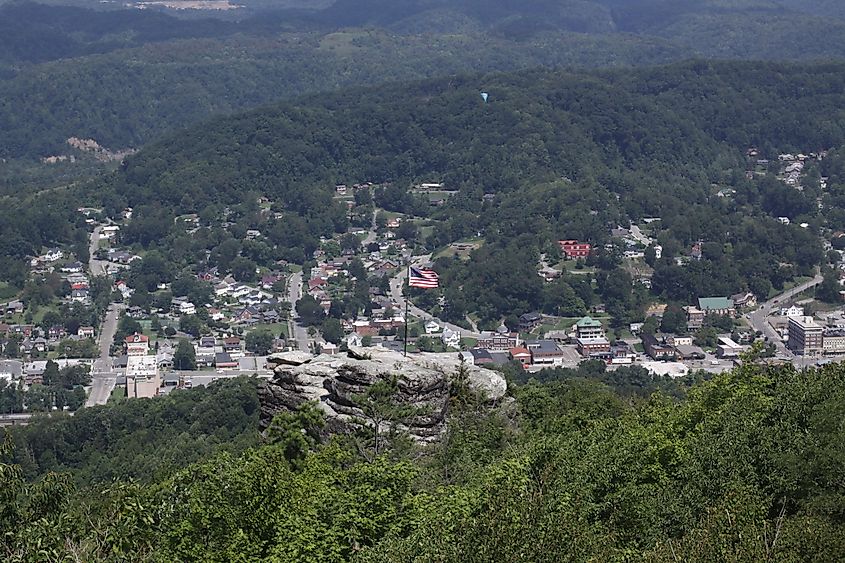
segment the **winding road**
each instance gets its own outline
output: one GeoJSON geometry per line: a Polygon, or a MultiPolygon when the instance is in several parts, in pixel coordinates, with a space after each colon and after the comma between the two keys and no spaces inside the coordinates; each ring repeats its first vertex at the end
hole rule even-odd
{"type": "Polygon", "coordinates": [[[807,290],[820,284],[823,280],[822,275],[816,275],[813,279],[797,286],[778,295],[760,305],[757,310],[748,314],[748,320],[754,330],[760,332],[770,340],[777,347],[778,355],[788,358],[793,358],[794,355],[788,349],[777,332],[767,320],[774,310],[780,307],[797,295],[807,290]]]}

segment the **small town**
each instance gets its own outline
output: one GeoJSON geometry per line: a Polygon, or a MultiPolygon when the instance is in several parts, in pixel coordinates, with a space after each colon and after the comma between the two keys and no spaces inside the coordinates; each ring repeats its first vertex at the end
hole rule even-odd
{"type": "Polygon", "coordinates": [[[642,561],[657,563],[845,562],[845,0],[0,0],[0,560],[16,562],[533,563],[642,561]]]}
{"type": "MultiPolygon", "coordinates": [[[[762,298],[750,291],[724,296],[703,295],[679,309],[658,301],[649,304],[643,320],[619,327],[602,303],[595,303],[580,317],[555,316],[535,311],[519,311],[492,330],[480,330],[470,315],[459,325],[441,320],[408,299],[407,268],[431,266],[435,255],[415,255],[413,241],[425,227],[400,214],[357,204],[371,201],[375,184],[336,185],[334,196],[362,218],[345,234],[322,240],[305,267],[282,260],[260,266],[236,257],[230,273],[223,275],[214,267],[169,282],[156,277],[160,259],[121,244],[121,231],[132,224],[133,210],[127,207],[118,218],[104,218],[100,209],[83,207],[77,211],[90,228],[89,262],[84,264],[67,248],[49,248],[29,261],[34,284],[30,295],[4,303],[0,335],[0,376],[9,391],[18,390],[17,421],[30,412],[80,408],[82,391],[75,391],[73,400],[56,398],[46,390],[45,374],[86,370],[84,404],[89,406],[129,398],[149,398],[225,378],[247,375],[269,378],[268,355],[291,350],[330,355],[349,348],[375,346],[410,354],[454,354],[469,365],[492,367],[519,366],[527,375],[554,368],[576,369],[584,361],[602,362],[606,370],[635,365],[658,377],[681,378],[697,372],[716,374],[751,360],[808,367],[845,357],[845,307],[821,305],[812,295],[824,279],[820,274],[762,298]],[[97,307],[104,313],[101,323],[95,323],[97,307]]],[[[618,249],[635,285],[650,289],[654,261],[662,259],[663,247],[648,235],[660,218],[647,218],[639,224],[611,227],[604,251],[618,249]]],[[[590,242],[562,238],[554,256],[541,255],[535,274],[548,285],[564,275],[589,275],[586,263],[597,250],[590,242]]],[[[778,178],[794,189],[801,190],[803,163],[823,159],[824,154],[779,156],[778,178]]],[[[440,183],[423,183],[409,190],[436,209],[457,193],[440,183]]],[[[438,255],[463,259],[484,244],[481,238],[450,243],[438,255]]],[[[702,258],[702,241],[674,260],[679,268],[702,258]]],[[[175,219],[189,235],[198,231],[203,220],[196,214],[175,219]]],[[[749,149],[750,178],[772,165],[749,149]]],[[[258,226],[244,231],[244,243],[267,244],[258,226]]],[[[261,214],[272,215],[273,203],[263,197],[256,202],[261,214]]],[[[219,225],[231,228],[225,209],[219,225]]],[[[732,197],[721,190],[717,197],[732,197]]]]}

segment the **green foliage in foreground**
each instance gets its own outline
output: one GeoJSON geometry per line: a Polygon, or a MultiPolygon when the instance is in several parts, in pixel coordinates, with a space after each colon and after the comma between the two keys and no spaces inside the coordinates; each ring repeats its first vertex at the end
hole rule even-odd
{"type": "Polygon", "coordinates": [[[684,401],[676,402],[659,395],[627,407],[607,386],[573,380],[551,385],[532,383],[515,389],[515,403],[492,412],[469,401],[454,401],[449,432],[438,445],[402,454],[395,449],[367,464],[339,438],[322,446],[311,432],[317,422],[307,413],[286,417],[272,442],[240,454],[216,454],[173,475],[145,486],[121,483],[73,494],[66,481],[51,473],[34,485],[26,483],[15,465],[0,465],[1,517],[15,524],[4,538],[5,555],[12,560],[40,561],[70,557],[87,560],[188,561],[408,562],[569,561],[835,561],[845,552],[845,498],[841,481],[845,463],[842,416],[845,405],[845,367],[836,364],[812,371],[747,366],[694,387],[684,401]],[[298,446],[291,460],[288,436],[297,419],[311,438],[300,443],[317,449],[303,456],[298,446]]]}
{"type": "Polygon", "coordinates": [[[52,472],[70,473],[78,484],[106,483],[113,480],[130,478],[143,483],[155,482],[190,464],[223,451],[239,453],[257,443],[258,405],[255,380],[243,378],[235,380],[222,381],[186,392],[175,392],[163,398],[126,401],[117,405],[82,409],[73,416],[37,420],[28,426],[16,428],[11,432],[16,445],[14,459],[27,477],[32,478],[52,472]]]}

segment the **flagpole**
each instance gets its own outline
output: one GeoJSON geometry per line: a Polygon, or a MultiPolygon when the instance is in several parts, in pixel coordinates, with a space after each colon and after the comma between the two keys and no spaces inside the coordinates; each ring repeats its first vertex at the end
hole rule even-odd
{"type": "Polygon", "coordinates": [[[409,301],[410,297],[409,293],[410,268],[409,263],[406,267],[406,288],[408,289],[405,293],[405,318],[404,341],[404,356],[407,357],[408,337],[409,308],[409,301]]]}

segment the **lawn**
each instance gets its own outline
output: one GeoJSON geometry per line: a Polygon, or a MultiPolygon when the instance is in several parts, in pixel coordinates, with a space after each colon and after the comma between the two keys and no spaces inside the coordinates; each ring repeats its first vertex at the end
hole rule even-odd
{"type": "Polygon", "coordinates": [[[477,342],[478,342],[477,339],[471,338],[463,338],[462,337],[461,342],[462,349],[470,349],[476,346],[477,342]]]}
{"type": "Polygon", "coordinates": [[[113,389],[107,402],[109,404],[113,404],[121,402],[126,399],[125,387],[117,385],[113,389]]]}
{"type": "Polygon", "coordinates": [[[281,334],[284,338],[288,338],[288,326],[286,322],[282,323],[264,324],[258,324],[251,327],[249,331],[260,330],[265,329],[270,331],[275,338],[281,334]]]}

